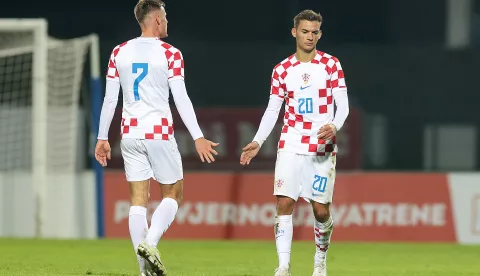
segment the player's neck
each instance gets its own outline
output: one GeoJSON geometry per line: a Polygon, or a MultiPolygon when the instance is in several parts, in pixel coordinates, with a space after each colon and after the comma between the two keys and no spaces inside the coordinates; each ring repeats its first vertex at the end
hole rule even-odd
{"type": "Polygon", "coordinates": [[[307,63],[314,59],[316,55],[316,51],[315,49],[311,50],[313,51],[307,52],[301,49],[297,48],[296,55],[295,53],[296,58],[298,61],[307,63]]]}
{"type": "Polygon", "coordinates": [[[158,38],[159,36],[154,32],[150,30],[143,30],[141,36],[139,37],[150,38],[158,38]]]}

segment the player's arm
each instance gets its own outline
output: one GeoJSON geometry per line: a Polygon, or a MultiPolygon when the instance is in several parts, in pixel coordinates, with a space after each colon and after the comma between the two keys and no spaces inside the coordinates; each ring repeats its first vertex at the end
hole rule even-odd
{"type": "Polygon", "coordinates": [[[268,104],[267,108],[261,120],[259,128],[253,140],[255,142],[261,147],[272,131],[278,119],[278,116],[282,106],[284,99],[275,95],[271,95],[268,104]]]}
{"type": "Polygon", "coordinates": [[[334,119],[332,122],[338,132],[343,126],[345,121],[349,114],[349,102],[346,88],[341,90],[336,91],[338,92],[333,93],[334,100],[337,108],[336,113],[334,119]]]}
{"type": "Polygon", "coordinates": [[[332,94],[334,99],[335,104],[337,108],[334,119],[331,123],[324,126],[319,130],[318,135],[319,139],[327,140],[332,139],[341,128],[342,128],[349,113],[349,104],[346,84],[343,70],[340,63],[338,59],[335,58],[335,63],[331,77],[332,90],[332,94]]]}
{"type": "Polygon", "coordinates": [[[176,79],[169,83],[170,88],[175,104],[182,120],[194,140],[205,137],[204,136],[199,126],[196,115],[194,110],[193,105],[187,93],[185,83],[183,79],[176,79]]]}
{"type": "Polygon", "coordinates": [[[118,101],[118,97],[120,89],[120,83],[112,80],[106,80],[106,88],[105,95],[101,111],[99,126],[98,135],[97,140],[108,140],[108,136],[109,130],[115,111],[118,101]]]}
{"type": "Polygon", "coordinates": [[[107,76],[105,94],[100,117],[96,148],[95,149],[95,156],[97,161],[103,166],[107,166],[107,159],[111,159],[111,151],[110,146],[108,142],[108,136],[109,130],[115,111],[118,102],[118,98],[120,87],[119,77],[115,62],[115,54],[114,56],[115,48],[110,58],[107,76]]]}
{"type": "Polygon", "coordinates": [[[107,159],[111,159],[111,153],[110,146],[108,142],[108,136],[109,130],[115,111],[117,105],[119,92],[120,88],[120,83],[112,80],[106,80],[106,90],[100,117],[98,134],[97,139],[97,144],[95,150],[95,156],[98,162],[103,166],[107,166],[107,159]]]}
{"type": "Polygon", "coordinates": [[[198,124],[197,118],[191,101],[187,93],[185,83],[183,79],[178,79],[170,82],[170,87],[173,97],[176,106],[181,118],[191,135],[195,142],[196,148],[202,162],[207,161],[208,163],[216,161],[215,160],[212,154],[217,155],[219,154],[211,147],[213,146],[217,146],[218,144],[205,139],[203,134],[198,124]]]}
{"type": "Polygon", "coordinates": [[[272,75],[271,84],[270,97],[267,108],[261,120],[259,128],[252,142],[250,143],[242,149],[243,151],[239,162],[243,165],[248,165],[253,158],[257,155],[261,147],[272,131],[278,119],[278,116],[284,101],[285,92],[283,82],[278,74],[274,68],[272,75]]]}
{"type": "Polygon", "coordinates": [[[196,149],[202,162],[207,161],[208,163],[216,161],[213,156],[219,154],[211,147],[218,146],[218,143],[215,143],[204,138],[204,136],[199,126],[193,106],[187,92],[184,80],[184,64],[182,55],[180,51],[176,50],[174,54],[170,56],[168,61],[169,67],[169,86],[177,109],[181,118],[195,142],[196,149]]]}

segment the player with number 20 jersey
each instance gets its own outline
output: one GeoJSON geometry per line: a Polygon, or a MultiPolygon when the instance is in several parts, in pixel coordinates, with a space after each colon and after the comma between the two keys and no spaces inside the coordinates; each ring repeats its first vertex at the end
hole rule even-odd
{"type": "Polygon", "coordinates": [[[279,141],[275,172],[273,193],[277,198],[277,214],[275,218],[275,234],[279,264],[274,276],[290,276],[290,258],[293,229],[292,214],[295,203],[300,196],[311,203],[315,219],[314,229],[316,249],[313,276],[326,276],[326,253],[328,249],[333,228],[333,222],[330,212],[335,179],[336,155],[337,151],[336,134],[342,127],[349,112],[347,90],[343,70],[339,60],[330,54],[316,50],[316,45],[321,35],[322,16],[310,10],[304,10],[295,17],[291,35],[296,38],[296,53],[283,60],[273,68],[269,103],[253,142],[244,147],[240,162],[246,166],[257,154],[262,144],[269,135],[277,121],[280,109],[285,101],[285,113],[283,117],[283,125],[279,141]],[[335,113],[334,104],[338,107],[335,113]]]}

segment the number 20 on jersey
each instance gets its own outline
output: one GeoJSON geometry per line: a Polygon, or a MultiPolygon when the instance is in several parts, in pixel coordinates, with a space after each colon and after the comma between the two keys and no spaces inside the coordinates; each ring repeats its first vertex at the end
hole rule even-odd
{"type": "Polygon", "coordinates": [[[300,98],[298,99],[299,107],[299,114],[308,114],[313,113],[313,99],[311,98],[300,98]]]}
{"type": "Polygon", "coordinates": [[[134,82],[133,89],[134,97],[135,101],[139,101],[140,99],[139,92],[138,90],[140,82],[145,78],[148,73],[148,63],[132,63],[132,73],[135,74],[139,73],[140,69],[141,71],[141,72],[136,78],[134,82]]]}

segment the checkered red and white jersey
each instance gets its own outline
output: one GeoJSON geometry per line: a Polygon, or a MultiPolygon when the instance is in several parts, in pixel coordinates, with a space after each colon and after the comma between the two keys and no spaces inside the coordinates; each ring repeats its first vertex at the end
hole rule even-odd
{"type": "Polygon", "coordinates": [[[338,91],[347,89],[343,71],[339,60],[335,57],[323,52],[318,51],[315,57],[311,62],[305,63],[299,62],[293,54],[274,67],[271,82],[271,97],[277,96],[285,100],[285,108],[284,123],[278,145],[278,150],[292,152],[300,154],[324,156],[328,153],[337,153],[336,136],[331,140],[325,141],[317,138],[317,132],[324,125],[332,122],[334,118],[334,112],[333,95],[338,91]]]}
{"type": "Polygon", "coordinates": [[[108,65],[107,79],[120,82],[123,93],[123,105],[121,129],[122,138],[153,139],[168,140],[173,134],[173,123],[171,111],[169,105],[169,81],[184,78],[184,62],[181,52],[176,48],[156,38],[149,38],[139,37],[116,46],[113,50],[108,65]]]}

